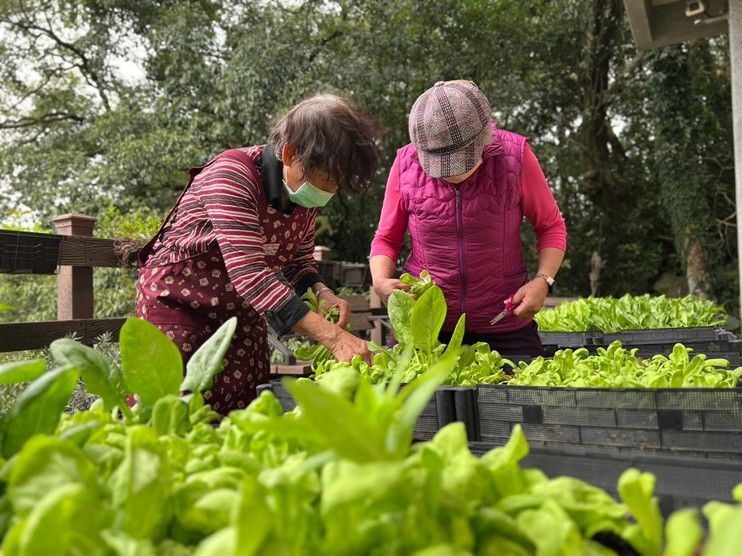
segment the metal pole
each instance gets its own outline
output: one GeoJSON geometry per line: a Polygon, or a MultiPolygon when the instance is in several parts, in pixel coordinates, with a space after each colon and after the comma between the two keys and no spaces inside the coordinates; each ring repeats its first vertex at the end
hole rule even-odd
{"type": "Polygon", "coordinates": [[[732,101],[734,140],[734,161],[736,181],[735,191],[736,199],[738,258],[738,264],[740,288],[740,313],[742,317],[742,0],[729,0],[729,25],[730,59],[732,83],[732,101]]]}

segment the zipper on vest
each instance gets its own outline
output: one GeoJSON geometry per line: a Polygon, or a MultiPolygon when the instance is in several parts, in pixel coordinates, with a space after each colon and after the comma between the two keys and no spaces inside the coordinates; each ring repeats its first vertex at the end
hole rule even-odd
{"type": "Polygon", "coordinates": [[[461,313],[464,314],[466,313],[467,278],[464,251],[463,221],[461,195],[460,192],[460,186],[454,186],[455,190],[456,217],[459,248],[460,270],[461,300],[461,313]]]}

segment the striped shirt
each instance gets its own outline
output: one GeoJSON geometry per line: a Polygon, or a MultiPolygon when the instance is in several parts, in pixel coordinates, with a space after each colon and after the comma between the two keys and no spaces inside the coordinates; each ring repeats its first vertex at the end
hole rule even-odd
{"type": "Polygon", "coordinates": [[[289,214],[268,205],[264,183],[265,172],[261,173],[263,146],[239,149],[247,155],[247,160],[243,161],[229,155],[216,157],[197,175],[178,203],[174,217],[154,246],[145,266],[160,266],[178,262],[216,247],[220,250],[231,282],[237,291],[259,314],[274,313],[298,301],[294,288],[306,287],[319,280],[314,254],[314,234],[317,210],[297,207],[289,214]]]}

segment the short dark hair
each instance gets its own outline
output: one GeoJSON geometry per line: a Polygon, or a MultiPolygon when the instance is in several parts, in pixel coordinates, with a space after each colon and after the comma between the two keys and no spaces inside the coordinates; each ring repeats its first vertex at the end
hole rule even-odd
{"type": "Polygon", "coordinates": [[[379,126],[375,120],[363,112],[347,98],[331,93],[319,93],[302,101],[277,119],[270,131],[270,138],[280,160],[283,145],[288,144],[294,148],[298,160],[307,175],[315,171],[324,171],[341,188],[348,187],[356,192],[367,188],[374,176],[378,162],[377,139],[379,135],[379,126]]]}

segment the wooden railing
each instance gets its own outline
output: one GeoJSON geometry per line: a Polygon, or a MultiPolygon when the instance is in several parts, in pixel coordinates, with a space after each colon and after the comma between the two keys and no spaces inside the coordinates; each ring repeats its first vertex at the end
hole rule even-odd
{"type": "MultiPolygon", "coordinates": [[[[57,275],[57,321],[0,323],[0,352],[41,349],[46,347],[54,340],[73,333],[84,343],[91,345],[100,334],[109,332],[115,340],[125,319],[121,318],[93,319],[94,296],[93,287],[93,267],[127,267],[126,263],[116,253],[117,242],[113,240],[92,238],[96,218],[77,214],[65,214],[53,220],[56,234],[46,234],[0,230],[0,273],[39,275],[57,275]]],[[[1,300],[6,304],[12,305],[13,300],[1,300]]],[[[49,302],[40,298],[39,303],[49,302]]]]}

